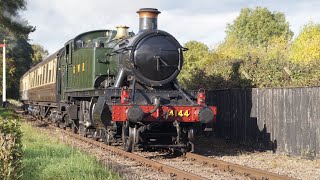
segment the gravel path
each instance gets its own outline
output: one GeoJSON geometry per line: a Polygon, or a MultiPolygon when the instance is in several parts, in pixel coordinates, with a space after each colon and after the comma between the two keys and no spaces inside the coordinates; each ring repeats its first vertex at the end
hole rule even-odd
{"type": "Polygon", "coordinates": [[[204,138],[200,138],[196,147],[199,154],[205,155],[209,157],[213,157],[224,161],[246,166],[280,174],[299,179],[312,180],[316,179],[320,179],[320,159],[311,160],[303,157],[296,157],[290,156],[283,154],[278,153],[274,153],[271,151],[258,151],[242,147],[239,147],[239,145],[229,144],[224,141],[220,139],[212,138],[209,140],[205,140],[204,138]]]}

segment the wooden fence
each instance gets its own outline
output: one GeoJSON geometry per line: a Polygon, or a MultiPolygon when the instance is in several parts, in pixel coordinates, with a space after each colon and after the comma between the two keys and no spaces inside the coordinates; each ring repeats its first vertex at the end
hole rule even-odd
{"type": "Polygon", "coordinates": [[[250,145],[257,147],[261,146],[273,149],[279,152],[284,152],[293,155],[302,155],[306,156],[319,157],[320,151],[320,87],[300,87],[296,88],[244,89],[233,89],[209,91],[207,99],[209,104],[218,106],[217,127],[216,132],[218,136],[226,138],[239,143],[250,145]]]}

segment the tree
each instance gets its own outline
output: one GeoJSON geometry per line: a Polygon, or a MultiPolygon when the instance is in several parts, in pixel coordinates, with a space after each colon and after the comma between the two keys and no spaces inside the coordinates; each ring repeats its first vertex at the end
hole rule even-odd
{"type": "Polygon", "coordinates": [[[263,59],[265,60],[284,59],[287,54],[289,41],[290,41],[293,35],[292,31],[289,28],[289,23],[285,21],[285,17],[283,13],[275,12],[271,12],[266,8],[258,7],[254,9],[245,8],[241,10],[240,15],[236,18],[232,24],[228,24],[226,30],[226,37],[224,41],[217,47],[216,51],[219,55],[220,58],[227,60],[250,60],[263,59]]]}
{"type": "MultiPolygon", "coordinates": [[[[28,42],[28,34],[36,30],[34,27],[28,24],[28,22],[20,17],[19,12],[26,9],[26,0],[1,0],[0,7],[0,40],[7,39],[7,44],[6,53],[7,59],[6,63],[7,67],[7,93],[8,98],[19,98],[19,80],[22,75],[30,68],[32,61],[32,57],[33,51],[30,44],[28,42]]],[[[2,85],[2,70],[0,73],[0,82],[2,85]]],[[[0,66],[2,69],[2,57],[0,62],[0,66]]],[[[2,51],[0,51],[1,57],[2,55],[2,51]]]]}
{"type": "Polygon", "coordinates": [[[49,51],[45,50],[43,46],[38,44],[34,44],[32,45],[33,53],[32,64],[35,65],[39,63],[40,62],[46,58],[44,57],[47,57],[49,53],[47,52],[49,51]]]}
{"type": "MultiPolygon", "coordinates": [[[[13,41],[9,42],[8,47],[6,50],[6,61],[7,83],[7,93],[8,98],[18,98],[19,96],[19,80],[24,73],[30,69],[32,62],[32,55],[33,51],[31,46],[27,41],[26,39],[22,38],[18,38],[13,41]]],[[[2,85],[2,70],[0,73],[0,82],[2,85]]],[[[1,57],[0,63],[1,63],[0,67],[2,68],[2,59],[1,57]]],[[[0,92],[2,92],[2,89],[0,89],[0,92]]]]}
{"type": "Polygon", "coordinates": [[[305,64],[312,62],[310,61],[320,60],[320,24],[315,24],[311,22],[310,24],[305,25],[300,33],[297,37],[292,44],[291,49],[290,59],[294,61],[295,62],[305,64]]]}
{"type": "Polygon", "coordinates": [[[278,37],[285,37],[288,42],[293,36],[293,32],[289,28],[289,24],[286,20],[284,14],[279,12],[270,12],[267,8],[257,7],[254,9],[246,8],[242,9],[239,16],[234,20],[233,24],[228,24],[226,31],[227,36],[226,39],[232,38],[238,40],[242,44],[267,47],[271,38],[278,37]]]}
{"type": "MultiPolygon", "coordinates": [[[[191,78],[202,71],[204,71],[205,67],[209,62],[210,56],[209,48],[203,43],[195,41],[189,41],[183,46],[189,49],[184,54],[184,61],[183,65],[182,70],[178,77],[179,82],[181,83],[183,87],[190,88],[190,82],[191,78]]],[[[201,82],[200,78],[196,81],[201,82]]],[[[192,85],[196,82],[191,82],[192,85]]]]}
{"type": "MultiPolygon", "coordinates": [[[[35,31],[35,27],[29,25],[27,21],[21,18],[19,14],[19,11],[27,9],[26,8],[26,1],[24,0],[1,0],[0,7],[0,28],[10,35],[27,38],[29,34],[30,33],[35,31]]],[[[3,38],[3,37],[4,36],[0,37],[3,38]]]]}

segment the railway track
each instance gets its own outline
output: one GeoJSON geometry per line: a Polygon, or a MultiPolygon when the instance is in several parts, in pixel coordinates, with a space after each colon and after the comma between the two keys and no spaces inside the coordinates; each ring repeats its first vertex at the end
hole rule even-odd
{"type": "Polygon", "coordinates": [[[188,179],[201,180],[206,179],[197,175],[184,171],[166,165],[146,158],[136,154],[130,153],[118,148],[110,146],[94,140],[87,138],[81,136],[77,134],[73,134],[73,133],[68,131],[64,131],[65,134],[72,137],[80,140],[87,143],[101,147],[106,150],[134,160],[154,169],[161,172],[168,174],[170,174],[171,177],[175,177],[177,179],[188,179]]]}
{"type": "MultiPolygon", "coordinates": [[[[119,148],[107,145],[101,142],[75,134],[70,131],[61,129],[49,124],[48,128],[52,130],[56,130],[58,129],[64,134],[68,136],[81,141],[85,143],[100,147],[105,150],[116,154],[133,160],[140,163],[147,167],[155,170],[169,175],[173,179],[197,180],[208,179],[202,175],[195,174],[190,172],[155,161],[141,155],[127,152],[119,148]]],[[[186,153],[185,159],[193,162],[201,164],[204,166],[210,167],[232,174],[229,176],[238,179],[239,175],[245,179],[268,179],[281,180],[294,179],[289,177],[265,171],[257,169],[247,167],[223,161],[192,153],[186,153]],[[234,175],[238,175],[238,177],[234,177],[234,175]]]]}

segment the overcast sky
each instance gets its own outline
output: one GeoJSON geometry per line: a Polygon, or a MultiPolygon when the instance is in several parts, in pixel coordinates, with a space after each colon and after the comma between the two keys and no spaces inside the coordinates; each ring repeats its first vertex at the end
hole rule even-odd
{"type": "Polygon", "coordinates": [[[288,22],[295,35],[299,33],[303,25],[311,21],[318,23],[320,22],[320,1],[314,0],[310,1],[284,0],[268,0],[263,1],[253,0],[188,0],[119,0],[51,0],[27,0],[27,10],[21,14],[32,25],[36,26],[36,31],[30,35],[31,43],[38,43],[42,45],[52,53],[62,47],[65,42],[79,34],[86,31],[98,29],[114,29],[118,25],[125,25],[129,26],[131,31],[138,32],[138,17],[136,13],[137,9],[146,7],[157,8],[160,12],[158,23],[158,28],[166,31],[175,36],[178,40],[182,44],[190,40],[195,40],[203,42],[212,47],[223,40],[225,36],[225,28],[227,23],[231,23],[239,14],[241,9],[247,7],[253,8],[257,6],[267,7],[271,11],[283,12],[286,16],[288,22]]]}

